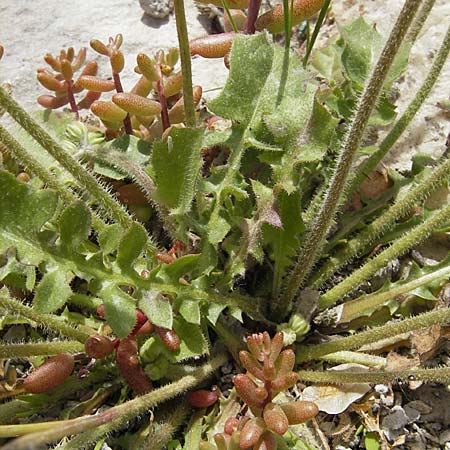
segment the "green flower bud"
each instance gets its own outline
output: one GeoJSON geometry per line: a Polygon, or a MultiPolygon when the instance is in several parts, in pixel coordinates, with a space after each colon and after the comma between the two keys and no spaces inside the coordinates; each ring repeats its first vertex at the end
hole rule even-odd
{"type": "Polygon", "coordinates": [[[164,353],[165,347],[161,340],[151,335],[143,344],[140,349],[139,354],[141,358],[144,363],[152,363],[157,360],[160,355],[164,353]]]}
{"type": "Polygon", "coordinates": [[[144,369],[148,377],[152,380],[159,380],[165,376],[169,367],[169,363],[167,359],[164,355],[160,355],[156,360],[146,365],[144,369]]]}

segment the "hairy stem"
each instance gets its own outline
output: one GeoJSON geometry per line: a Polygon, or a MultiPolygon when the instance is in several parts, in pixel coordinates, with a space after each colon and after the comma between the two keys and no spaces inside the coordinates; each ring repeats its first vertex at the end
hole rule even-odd
{"type": "MultiPolygon", "coordinates": [[[[32,117],[28,115],[24,109],[8,94],[4,88],[0,86],[0,105],[4,107],[14,120],[21,126],[56,160],[63,166],[98,203],[102,210],[111,218],[125,228],[131,226],[133,220],[124,209],[97,181],[93,175],[86,170],[63,149],[32,117]]],[[[157,246],[149,240],[148,249],[154,253],[158,251],[157,246]]]]}
{"type": "Polygon", "coordinates": [[[426,21],[431,11],[434,6],[436,0],[424,0],[423,4],[418,13],[406,37],[407,42],[412,45],[416,40],[426,21]]]}
{"type": "Polygon", "coordinates": [[[279,318],[284,317],[291,308],[294,298],[312,269],[316,261],[336,212],[337,206],[356,152],[360,145],[363,133],[380,93],[389,70],[420,3],[418,0],[406,0],[401,12],[375,66],[365,87],[347,133],[332,177],[318,215],[308,232],[293,269],[287,278],[276,306],[276,313],[279,318]]]}
{"type": "Polygon", "coordinates": [[[36,356],[51,356],[63,353],[70,353],[72,354],[82,352],[84,351],[84,345],[77,341],[62,341],[58,342],[27,343],[19,344],[12,344],[0,345],[0,359],[29,357],[36,356]]]}
{"type": "Polygon", "coordinates": [[[173,405],[170,413],[168,412],[154,422],[150,431],[143,444],[139,446],[139,450],[160,450],[164,449],[166,444],[172,437],[175,432],[186,419],[190,411],[188,405],[184,402],[183,402],[173,409],[173,405]]]}
{"type": "Polygon", "coordinates": [[[374,275],[377,271],[386,266],[388,262],[404,254],[410,249],[430,236],[432,232],[450,220],[450,205],[440,210],[421,224],[414,228],[393,244],[346,278],[338,284],[321,296],[319,304],[322,310],[332,305],[341,299],[347,294],[374,275]]]}
{"type": "MultiPolygon", "coordinates": [[[[58,196],[65,202],[69,204],[80,199],[71,191],[43,166],[31,155],[27,151],[1,124],[0,126],[0,150],[4,151],[29,170],[34,175],[41,179],[49,188],[57,192],[58,196]]],[[[92,224],[94,229],[98,232],[104,229],[106,225],[94,212],[92,215],[92,224]]]]}
{"type": "Polygon", "coordinates": [[[341,351],[334,353],[325,355],[319,359],[331,362],[361,364],[370,367],[376,367],[381,368],[386,366],[387,362],[386,358],[381,357],[364,353],[348,351],[341,351]]]}
{"type": "Polygon", "coordinates": [[[395,371],[348,372],[342,371],[301,371],[297,372],[300,381],[313,383],[334,384],[360,383],[383,384],[409,380],[413,381],[432,382],[447,384],[450,379],[450,368],[446,367],[438,367],[440,368],[417,369],[411,369],[395,371]]]}
{"type": "Polygon", "coordinates": [[[176,25],[179,45],[181,66],[183,81],[183,99],[185,115],[185,122],[188,127],[195,127],[196,123],[195,112],[195,106],[193,96],[191,61],[189,43],[185,13],[184,0],[174,0],[174,6],[176,21],[176,25]]]}
{"type": "Polygon", "coordinates": [[[147,411],[154,406],[174,397],[192,388],[208,377],[223,364],[228,360],[226,354],[219,354],[210,361],[197,369],[194,373],[174,382],[163,386],[146,394],[97,414],[68,420],[38,423],[0,426],[0,437],[23,436],[2,446],[1,450],[27,450],[31,444],[35,450],[39,449],[47,443],[66,436],[76,434],[101,426],[114,420],[117,427],[125,426],[128,421],[147,411]]]}
{"type": "Polygon", "coordinates": [[[308,361],[321,358],[326,355],[341,351],[345,351],[355,349],[367,344],[373,343],[394,336],[434,325],[443,325],[450,322],[450,308],[445,308],[431,311],[397,322],[390,323],[334,341],[324,343],[305,347],[301,345],[297,345],[296,360],[297,363],[308,361]]]}
{"type": "Polygon", "coordinates": [[[415,96],[403,114],[397,121],[393,127],[383,140],[380,145],[377,151],[372,154],[367,160],[363,162],[352,179],[350,180],[345,193],[345,198],[349,198],[352,193],[356,191],[364,180],[376,167],[379,163],[401,136],[423,104],[428,97],[436,82],[440,74],[448,56],[450,49],[450,27],[449,27],[439,50],[434,60],[431,68],[425,80],[415,96]]]}
{"type": "Polygon", "coordinates": [[[345,303],[329,310],[324,311],[323,315],[331,319],[331,323],[335,325],[349,322],[362,316],[371,314],[375,310],[388,302],[388,301],[434,281],[444,277],[450,277],[450,267],[445,267],[436,271],[390,289],[386,292],[376,293],[365,295],[359,298],[345,303]]]}
{"type": "Polygon", "coordinates": [[[17,314],[34,322],[41,327],[48,328],[68,338],[84,343],[90,335],[66,323],[64,323],[59,317],[49,314],[42,314],[37,312],[31,308],[22,304],[19,300],[11,299],[3,295],[0,295],[0,308],[5,308],[9,313],[17,314]]]}
{"type": "Polygon", "coordinates": [[[424,201],[435,189],[443,184],[450,176],[450,159],[446,159],[439,167],[434,169],[430,175],[407,193],[404,197],[400,199],[372,223],[356,236],[348,241],[344,248],[337,254],[328,259],[326,262],[311,279],[309,285],[315,288],[319,288],[332,274],[356,257],[360,256],[385,233],[393,227],[395,223],[411,214],[416,206],[424,201]]]}

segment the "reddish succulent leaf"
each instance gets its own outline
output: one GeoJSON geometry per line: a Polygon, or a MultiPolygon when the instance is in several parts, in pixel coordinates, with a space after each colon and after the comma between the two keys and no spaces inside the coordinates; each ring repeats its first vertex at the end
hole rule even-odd
{"type": "Polygon", "coordinates": [[[74,359],[72,355],[66,354],[60,354],[49,359],[28,375],[23,384],[25,390],[30,393],[43,393],[63,383],[71,374],[74,368],[74,359]]]}
{"type": "Polygon", "coordinates": [[[116,352],[116,360],[119,371],[129,386],[138,394],[143,394],[149,392],[152,388],[152,384],[146,374],[139,361],[138,354],[138,346],[135,337],[128,337],[121,340],[116,352]]]}
{"type": "Polygon", "coordinates": [[[281,404],[280,405],[286,416],[290,425],[293,425],[305,422],[313,418],[317,415],[319,411],[318,407],[315,403],[308,401],[297,401],[281,404]]]}
{"type": "Polygon", "coordinates": [[[247,449],[251,447],[260,441],[261,437],[266,430],[267,429],[266,424],[263,419],[259,418],[254,418],[247,421],[241,431],[240,435],[239,444],[241,449],[247,449]]]}
{"type": "Polygon", "coordinates": [[[236,33],[232,32],[208,35],[207,35],[191,40],[189,44],[191,55],[198,55],[207,58],[220,58],[225,56],[230,50],[236,33]]]}
{"type": "Polygon", "coordinates": [[[213,391],[203,390],[197,390],[189,393],[187,396],[188,403],[192,406],[198,408],[205,408],[212,405],[217,402],[218,398],[217,392],[213,391]]]}
{"type": "Polygon", "coordinates": [[[114,350],[114,344],[108,337],[100,335],[92,335],[86,340],[85,345],[85,351],[88,356],[92,358],[100,359],[105,357],[111,354],[114,350]]]}
{"type": "Polygon", "coordinates": [[[272,403],[268,403],[265,407],[263,411],[263,415],[264,421],[269,429],[278,434],[282,435],[288,430],[289,424],[288,419],[282,408],[278,404],[272,403]]]}

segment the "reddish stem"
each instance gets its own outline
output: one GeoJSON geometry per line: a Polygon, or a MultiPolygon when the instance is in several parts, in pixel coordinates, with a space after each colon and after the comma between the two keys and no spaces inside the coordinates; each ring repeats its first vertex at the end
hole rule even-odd
{"type": "Polygon", "coordinates": [[[72,112],[74,112],[76,120],[79,120],[79,112],[75,99],[73,89],[73,81],[71,80],[66,80],[67,90],[67,94],[69,99],[69,103],[71,107],[72,112]]]}
{"type": "Polygon", "coordinates": [[[168,113],[167,101],[164,92],[164,86],[162,81],[162,77],[157,83],[158,94],[161,107],[161,118],[163,130],[163,132],[170,127],[170,123],[168,113]]]}
{"type": "MultiPolygon", "coordinates": [[[[120,78],[120,74],[117,72],[113,71],[113,79],[115,84],[115,88],[117,93],[121,93],[124,92],[123,89],[120,78]]],[[[129,113],[127,115],[123,121],[126,133],[129,135],[133,134],[131,122],[129,113]]]]}
{"type": "Polygon", "coordinates": [[[261,0],[250,0],[248,9],[247,18],[245,24],[245,34],[254,34],[255,32],[255,24],[258,17],[260,7],[261,3],[261,0]]]}

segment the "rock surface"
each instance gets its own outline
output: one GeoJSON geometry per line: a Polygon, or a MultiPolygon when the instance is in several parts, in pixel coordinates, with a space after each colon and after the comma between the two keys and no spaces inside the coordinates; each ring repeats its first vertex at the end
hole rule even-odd
{"type": "MultiPolygon", "coordinates": [[[[137,52],[152,53],[160,48],[166,49],[178,45],[173,13],[163,19],[156,19],[144,13],[138,0],[110,0],[103,2],[89,2],[82,0],[63,2],[56,0],[1,0],[0,5],[0,42],[5,46],[5,54],[0,64],[0,81],[8,81],[14,85],[14,97],[28,109],[36,107],[35,98],[45,92],[35,79],[36,68],[45,66],[42,58],[46,52],[57,53],[61,48],[87,46],[92,38],[104,39],[121,32],[124,37],[123,47],[126,59],[123,81],[125,89],[132,86],[138,77],[133,71],[137,52]]],[[[443,152],[446,137],[449,132],[448,119],[436,105],[438,101],[449,100],[450,64],[448,60],[440,79],[431,96],[386,160],[389,165],[402,169],[410,168],[410,155],[418,151],[439,155],[443,152]]],[[[399,109],[400,114],[412,98],[425,77],[450,21],[450,1],[438,0],[411,54],[411,65],[403,80],[398,86],[400,92],[399,109]]],[[[333,10],[337,23],[346,23],[361,15],[386,36],[403,4],[403,0],[391,0],[387,8],[385,0],[333,0],[333,10]]],[[[208,60],[193,58],[194,83],[200,84],[207,90],[222,86],[228,74],[221,60],[208,60]]],[[[206,33],[192,0],[185,0],[189,35],[193,38],[206,33]]],[[[108,70],[108,62],[99,56],[100,69],[106,74],[108,70]]],[[[321,33],[327,35],[336,31],[333,25],[321,33]]],[[[157,0],[165,4],[170,0],[157,0]]],[[[216,90],[205,95],[215,95],[216,90]]],[[[89,56],[96,57],[91,50],[89,56]]]]}

